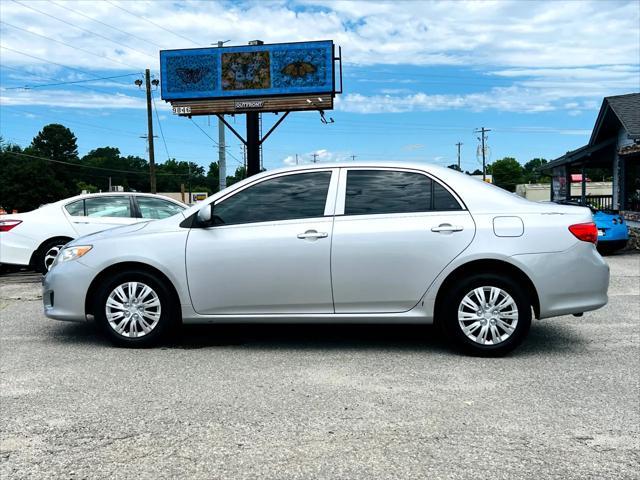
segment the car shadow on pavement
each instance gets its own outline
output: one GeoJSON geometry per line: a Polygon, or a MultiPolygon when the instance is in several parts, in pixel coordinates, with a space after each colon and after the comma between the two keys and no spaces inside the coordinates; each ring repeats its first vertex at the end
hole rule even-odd
{"type": "MultiPolygon", "coordinates": [[[[218,325],[184,325],[157,348],[168,349],[200,349],[220,347],[239,347],[249,349],[299,350],[303,349],[364,350],[389,350],[443,354],[458,354],[441,335],[437,328],[429,325],[381,324],[222,324],[218,325]]],[[[575,329],[558,321],[534,321],[528,339],[509,356],[524,357],[534,355],[582,351],[586,342],[575,329]]],[[[68,344],[83,344],[98,347],[112,348],[111,344],[94,322],[61,324],[55,330],[51,338],[56,342],[68,344]]]]}

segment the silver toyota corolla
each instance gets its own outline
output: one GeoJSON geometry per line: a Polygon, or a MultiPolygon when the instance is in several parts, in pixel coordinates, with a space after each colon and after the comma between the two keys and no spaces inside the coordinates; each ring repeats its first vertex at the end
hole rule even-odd
{"type": "Polygon", "coordinates": [[[83,321],[92,315],[117,345],[140,346],[156,343],[177,323],[288,322],[436,323],[457,346],[477,354],[496,355],[510,351],[526,337],[532,319],[582,313],[602,307],[607,301],[609,269],[596,250],[597,231],[588,208],[529,202],[496,187],[450,169],[421,164],[355,163],[316,165],[268,171],[245,180],[172,217],[159,221],[116,228],[79,238],[62,249],[44,280],[44,313],[55,320],[83,321]]]}

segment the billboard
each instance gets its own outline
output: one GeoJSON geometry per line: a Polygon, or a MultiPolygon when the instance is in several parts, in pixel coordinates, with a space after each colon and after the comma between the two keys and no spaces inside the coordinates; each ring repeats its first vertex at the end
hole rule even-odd
{"type": "MultiPolygon", "coordinates": [[[[334,44],[331,40],[306,42],[169,50],[160,51],[161,94],[162,100],[183,103],[204,100],[219,100],[267,98],[281,96],[303,96],[313,94],[333,96],[335,90],[334,71],[334,44]]],[[[251,108],[250,101],[247,108],[251,108]]]]}

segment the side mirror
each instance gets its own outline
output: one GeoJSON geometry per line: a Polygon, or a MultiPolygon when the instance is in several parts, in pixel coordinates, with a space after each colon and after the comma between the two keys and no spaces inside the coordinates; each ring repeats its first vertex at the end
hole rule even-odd
{"type": "Polygon", "coordinates": [[[213,210],[213,204],[207,204],[200,209],[197,214],[198,225],[199,224],[203,226],[208,226],[212,224],[213,210]]]}

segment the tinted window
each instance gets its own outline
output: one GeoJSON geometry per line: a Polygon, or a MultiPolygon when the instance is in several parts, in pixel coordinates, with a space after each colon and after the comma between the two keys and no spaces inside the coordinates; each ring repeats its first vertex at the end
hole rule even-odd
{"type": "Polygon", "coordinates": [[[106,197],[97,197],[85,199],[85,204],[86,216],[93,217],[132,217],[131,213],[130,200],[128,196],[110,196],[106,197]]]}
{"type": "Polygon", "coordinates": [[[317,217],[323,217],[327,193],[332,172],[314,172],[289,175],[267,180],[246,189],[230,197],[215,205],[214,210],[216,224],[237,224],[317,217]]]}
{"type": "Polygon", "coordinates": [[[75,216],[84,216],[84,200],[80,200],[73,202],[65,206],[65,208],[70,215],[75,216]]]}
{"type": "Polygon", "coordinates": [[[136,196],[136,198],[142,218],[153,219],[161,219],[166,218],[184,210],[184,208],[179,205],[169,201],[157,198],[136,196]]]}
{"type": "Polygon", "coordinates": [[[345,215],[382,214],[419,212],[460,209],[457,202],[446,189],[423,174],[408,172],[373,170],[352,170],[347,173],[347,180],[345,206],[345,215]]]}
{"type": "Polygon", "coordinates": [[[355,170],[347,172],[347,180],[345,206],[345,215],[380,214],[415,212],[429,211],[431,207],[431,193],[432,183],[431,179],[421,174],[406,172],[366,170],[355,170]]]}
{"type": "Polygon", "coordinates": [[[460,210],[461,208],[458,202],[443,186],[436,182],[434,182],[433,187],[433,210],[439,211],[456,210],[460,210]]]}

